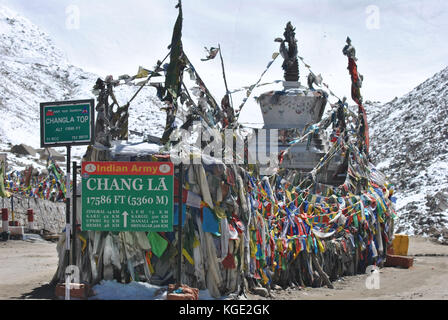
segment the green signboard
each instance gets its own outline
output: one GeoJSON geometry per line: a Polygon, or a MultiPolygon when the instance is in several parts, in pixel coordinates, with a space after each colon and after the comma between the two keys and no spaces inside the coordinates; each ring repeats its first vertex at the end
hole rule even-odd
{"type": "Polygon", "coordinates": [[[75,145],[82,145],[93,144],[94,140],[94,99],[89,100],[82,100],[59,102],[48,102],[40,104],[41,145],[41,147],[51,147],[75,145]]]}
{"type": "Polygon", "coordinates": [[[174,193],[174,168],[172,163],[166,162],[82,162],[82,230],[109,231],[173,231],[174,193]]]}

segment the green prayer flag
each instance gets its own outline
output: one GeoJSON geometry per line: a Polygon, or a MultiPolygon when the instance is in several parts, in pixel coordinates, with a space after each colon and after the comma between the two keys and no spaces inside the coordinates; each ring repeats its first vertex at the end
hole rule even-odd
{"type": "Polygon", "coordinates": [[[2,161],[0,164],[0,197],[4,197],[8,198],[10,197],[10,193],[7,191],[6,191],[4,183],[5,167],[5,163],[2,161]]]}
{"type": "Polygon", "coordinates": [[[283,257],[281,257],[282,261],[282,270],[285,271],[287,267],[287,262],[286,257],[281,256],[283,257]]]}
{"type": "Polygon", "coordinates": [[[358,223],[358,218],[357,214],[354,214],[353,217],[353,223],[356,229],[357,227],[358,229],[359,224],[358,223]]]}
{"type": "Polygon", "coordinates": [[[166,77],[165,86],[168,91],[171,96],[172,94],[173,102],[177,97],[181,81],[180,79],[181,73],[181,57],[183,52],[181,39],[182,37],[182,8],[179,2],[179,13],[174,27],[171,44],[170,62],[167,69],[166,77]]]}
{"type": "Polygon", "coordinates": [[[156,232],[149,232],[147,237],[150,243],[152,252],[158,257],[160,258],[162,256],[166,249],[168,245],[168,241],[166,240],[156,232]]]}

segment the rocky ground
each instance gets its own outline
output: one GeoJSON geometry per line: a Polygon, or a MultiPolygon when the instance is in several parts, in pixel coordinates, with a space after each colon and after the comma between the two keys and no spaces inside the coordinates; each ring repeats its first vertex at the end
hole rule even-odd
{"type": "MultiPolygon", "coordinates": [[[[404,269],[388,267],[380,270],[379,285],[379,289],[367,289],[366,284],[367,274],[345,277],[333,283],[335,289],[330,289],[325,287],[319,288],[289,288],[284,290],[279,289],[271,291],[271,297],[261,299],[288,300],[408,300],[412,299],[439,300],[444,300],[448,299],[448,276],[446,272],[448,265],[448,246],[441,245],[421,237],[411,237],[408,255],[414,256],[414,266],[409,269],[404,269]]],[[[249,295],[248,299],[260,299],[259,296],[249,295]]]]}
{"type": "Polygon", "coordinates": [[[52,299],[54,295],[54,289],[49,283],[57,269],[58,261],[56,247],[56,243],[48,242],[44,240],[32,241],[27,241],[11,240],[6,242],[0,242],[0,299],[52,299]]]}
{"type": "MultiPolygon", "coordinates": [[[[408,254],[414,257],[414,265],[411,269],[389,268],[380,269],[380,289],[367,289],[365,284],[367,276],[366,274],[349,277],[345,277],[334,283],[335,289],[321,288],[292,288],[271,290],[271,297],[261,297],[260,295],[248,294],[248,299],[255,300],[263,299],[286,300],[326,300],[391,299],[401,300],[406,299],[448,299],[448,275],[446,271],[448,267],[448,246],[441,245],[421,237],[411,237],[409,250],[408,254]]],[[[56,244],[44,241],[10,241],[0,243],[0,299],[54,299],[54,287],[49,285],[57,267],[57,261],[56,244]]]]}

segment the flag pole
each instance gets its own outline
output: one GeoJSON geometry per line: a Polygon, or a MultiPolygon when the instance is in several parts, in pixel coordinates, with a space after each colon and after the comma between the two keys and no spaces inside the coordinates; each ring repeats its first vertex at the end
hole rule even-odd
{"type": "Polygon", "coordinates": [[[218,44],[218,48],[221,62],[223,77],[224,82],[226,91],[226,95],[229,95],[229,100],[232,108],[233,110],[233,105],[232,96],[230,92],[229,91],[227,82],[226,77],[224,63],[222,55],[222,50],[220,46],[220,44],[218,44]]]}

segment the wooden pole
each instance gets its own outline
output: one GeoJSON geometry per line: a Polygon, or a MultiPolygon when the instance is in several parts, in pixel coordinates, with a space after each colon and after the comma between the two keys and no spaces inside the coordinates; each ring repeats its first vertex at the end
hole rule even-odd
{"type": "Polygon", "coordinates": [[[219,43],[218,45],[219,52],[221,63],[223,76],[226,92],[229,96],[229,100],[232,108],[233,110],[233,104],[232,97],[229,91],[226,78],[224,63],[222,55],[222,51],[219,43]]]}
{"type": "MultiPolygon", "coordinates": [[[[131,98],[128,102],[128,104],[130,104],[138,94],[149,81],[152,77],[152,75],[149,75],[148,77],[140,87],[131,98]]],[[[158,67],[167,59],[171,52],[171,50],[160,63],[161,64],[157,64],[158,67]]]]}
{"type": "Polygon", "coordinates": [[[328,275],[324,272],[319,263],[315,254],[313,252],[311,255],[314,268],[316,269],[319,274],[321,278],[324,282],[330,289],[334,289],[334,287],[329,279],[328,275]]]}

